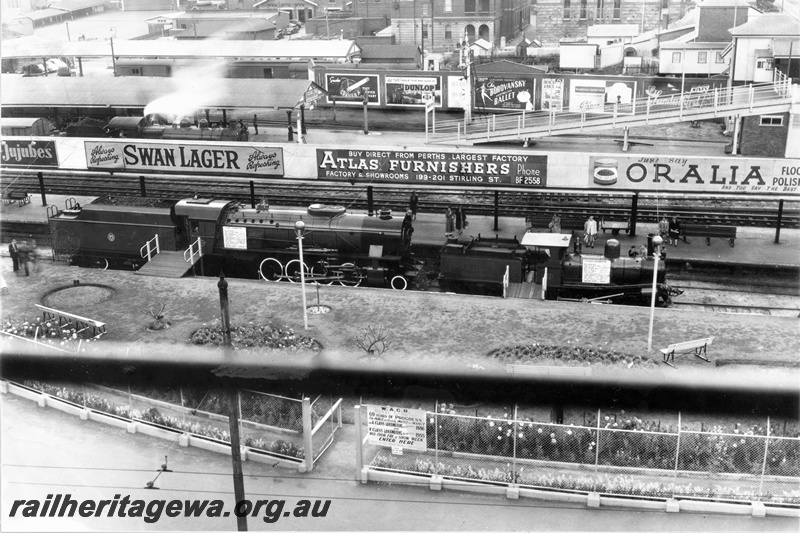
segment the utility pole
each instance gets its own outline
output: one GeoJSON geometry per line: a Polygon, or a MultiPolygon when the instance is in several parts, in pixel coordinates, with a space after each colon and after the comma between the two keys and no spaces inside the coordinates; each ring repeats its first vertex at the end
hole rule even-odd
{"type": "MultiPolygon", "coordinates": [[[[239,502],[245,501],[245,495],[242,466],[239,427],[238,392],[232,385],[228,385],[226,389],[228,398],[228,415],[233,473],[234,494],[237,507],[239,502]]],[[[224,276],[221,272],[218,287],[220,299],[223,340],[223,346],[226,358],[231,354],[231,334],[228,292],[228,283],[224,276]]],[[[246,515],[237,515],[237,521],[238,531],[248,531],[246,515]]]]}

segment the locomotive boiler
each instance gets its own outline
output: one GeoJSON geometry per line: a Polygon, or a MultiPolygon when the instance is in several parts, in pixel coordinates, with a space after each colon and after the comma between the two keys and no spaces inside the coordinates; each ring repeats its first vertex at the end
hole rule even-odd
{"type": "Polygon", "coordinates": [[[175,119],[163,120],[155,115],[145,117],[112,117],[105,129],[106,136],[115,137],[199,141],[220,141],[243,142],[247,141],[249,136],[247,129],[233,126],[223,127],[217,125],[213,127],[203,118],[196,124],[192,121],[185,119],[175,122],[175,119]]]}
{"type": "MultiPolygon", "coordinates": [[[[549,300],[562,299],[597,300],[650,304],[655,266],[654,250],[651,242],[647,257],[632,258],[620,256],[620,246],[617,240],[609,239],[602,254],[583,254],[577,234],[534,233],[525,233],[522,239],[476,238],[469,241],[449,240],[440,251],[440,282],[444,287],[480,286],[497,291],[523,287],[536,297],[549,300]]],[[[666,272],[664,262],[659,262],[656,278],[657,298],[667,305],[671,300],[671,296],[678,293],[666,285],[666,272]]]]}
{"type": "Polygon", "coordinates": [[[310,281],[327,284],[388,286],[402,291],[408,284],[405,276],[413,230],[409,216],[397,217],[384,210],[376,216],[348,213],[344,207],[315,204],[305,210],[270,207],[264,203],[251,208],[234,201],[198,198],[179,200],[171,209],[90,204],[52,213],[49,221],[56,251],[70,255],[76,264],[103,268],[127,265],[143,273],[148,265],[166,261],[165,257],[173,256],[175,278],[184,275],[191,269],[207,275],[222,272],[230,276],[256,278],[272,281],[284,280],[298,281],[301,267],[310,281]],[[305,264],[300,264],[295,226],[296,221],[304,221],[303,247],[305,264]]]}

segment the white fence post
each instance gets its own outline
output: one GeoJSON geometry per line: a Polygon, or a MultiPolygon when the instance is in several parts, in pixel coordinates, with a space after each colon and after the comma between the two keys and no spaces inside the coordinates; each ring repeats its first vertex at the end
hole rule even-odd
{"type": "Polygon", "coordinates": [[[770,431],[770,420],[768,416],[767,425],[767,434],[765,440],[765,448],[760,482],[759,487],[759,499],[762,494],[765,473],[768,454],[768,447],[770,431]]]}
{"type": "Polygon", "coordinates": [[[595,475],[593,481],[593,492],[596,487],[598,473],[599,463],[600,436],[600,420],[601,412],[598,408],[597,415],[597,422],[596,447],[595,471],[595,475]]]}
{"type": "Polygon", "coordinates": [[[753,108],[754,98],[754,89],[752,83],[749,86],[749,98],[750,110],[751,112],[753,108]]]}
{"type": "Polygon", "coordinates": [[[304,397],[302,401],[303,438],[305,452],[305,456],[304,460],[305,464],[305,472],[311,472],[313,468],[314,459],[313,461],[314,454],[313,449],[312,428],[311,411],[310,398],[304,397]]]}
{"type": "Polygon", "coordinates": [[[160,243],[158,234],[156,234],[155,237],[156,253],[160,253],[160,243]]]}
{"type": "Polygon", "coordinates": [[[681,430],[681,414],[679,411],[678,416],[678,430],[676,446],[675,464],[672,491],[672,495],[674,499],[675,493],[675,488],[677,480],[677,476],[679,461],[680,450],[681,430]]]}
{"type": "Polygon", "coordinates": [[[240,436],[243,434],[242,429],[243,429],[242,410],[242,405],[241,390],[237,390],[237,398],[238,418],[239,432],[240,436]]]}
{"type": "Polygon", "coordinates": [[[513,454],[512,459],[513,483],[517,484],[517,442],[518,424],[517,420],[518,416],[518,406],[516,403],[514,407],[513,432],[513,454]]]}
{"type": "Polygon", "coordinates": [[[356,432],[356,453],[355,476],[356,481],[361,481],[361,472],[363,468],[363,437],[362,432],[361,409],[361,405],[356,405],[354,408],[354,420],[356,432]]]}
{"type": "Polygon", "coordinates": [[[438,451],[438,426],[439,428],[438,419],[438,398],[435,405],[434,420],[435,428],[434,426],[435,440],[435,460],[434,473],[438,475],[439,456],[438,451]]]}

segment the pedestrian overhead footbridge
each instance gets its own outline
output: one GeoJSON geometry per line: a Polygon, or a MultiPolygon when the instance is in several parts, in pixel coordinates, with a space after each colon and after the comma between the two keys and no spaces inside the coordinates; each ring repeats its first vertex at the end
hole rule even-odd
{"type": "Polygon", "coordinates": [[[695,121],[723,117],[776,114],[788,112],[793,105],[800,106],[800,90],[798,85],[792,85],[788,78],[776,82],[711,90],[703,92],[678,93],[666,96],[649,96],[635,99],[629,103],[617,103],[585,108],[578,112],[566,111],[528,111],[488,115],[453,121],[436,121],[429,132],[428,144],[471,145],[493,142],[504,142],[561,135],[573,135],[587,132],[689,121],[695,121]]]}

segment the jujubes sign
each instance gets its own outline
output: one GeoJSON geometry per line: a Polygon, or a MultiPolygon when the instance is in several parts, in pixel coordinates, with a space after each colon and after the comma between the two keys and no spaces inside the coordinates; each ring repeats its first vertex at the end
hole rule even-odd
{"type": "Polygon", "coordinates": [[[5,139],[0,146],[0,161],[3,165],[10,166],[41,166],[58,167],[58,161],[54,141],[18,140],[9,140],[5,139]]]}

